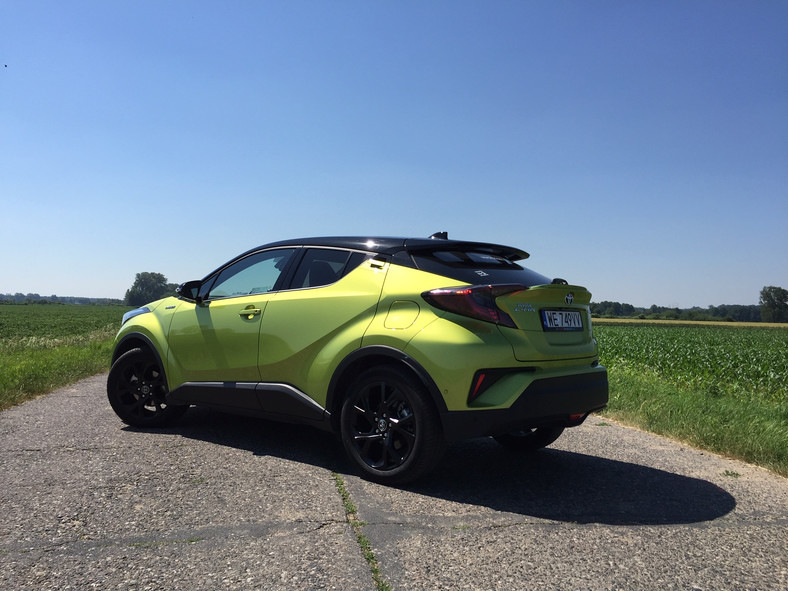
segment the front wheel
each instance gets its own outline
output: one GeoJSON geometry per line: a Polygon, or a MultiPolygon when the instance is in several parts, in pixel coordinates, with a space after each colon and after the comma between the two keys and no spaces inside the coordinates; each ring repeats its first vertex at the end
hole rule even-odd
{"type": "Polygon", "coordinates": [[[523,429],[500,435],[494,437],[495,440],[503,446],[516,451],[535,451],[551,444],[563,433],[565,427],[539,427],[537,428],[523,429]]]}
{"type": "Polygon", "coordinates": [[[168,389],[164,374],[153,354],[141,348],[136,348],[128,351],[119,357],[112,365],[107,382],[107,391],[109,402],[116,414],[128,425],[140,427],[164,427],[173,424],[189,407],[168,404],[166,397],[168,389]]]}
{"type": "Polygon", "coordinates": [[[422,476],[436,464],[442,455],[445,445],[438,416],[423,386],[411,375],[396,368],[383,367],[368,370],[360,375],[351,387],[341,409],[341,439],[349,456],[368,478],[386,484],[403,484],[422,476]]]}

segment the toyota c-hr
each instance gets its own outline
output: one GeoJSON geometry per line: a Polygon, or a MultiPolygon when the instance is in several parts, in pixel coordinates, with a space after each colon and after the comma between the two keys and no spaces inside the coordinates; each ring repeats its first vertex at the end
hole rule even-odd
{"type": "Polygon", "coordinates": [[[182,283],[176,294],[125,314],[117,339],[107,386],[110,405],[125,423],[139,427],[164,427],[176,421],[191,405],[207,405],[226,411],[313,425],[339,434],[348,455],[368,479],[400,485],[424,475],[439,461],[447,441],[489,435],[508,448],[527,451],[548,446],[567,428],[581,424],[590,413],[605,407],[608,397],[607,372],[600,364],[589,311],[590,293],[584,288],[538,274],[521,264],[530,255],[519,249],[501,245],[451,240],[442,232],[427,239],[347,237],[313,238],[275,242],[243,253],[200,280],[182,283]]]}

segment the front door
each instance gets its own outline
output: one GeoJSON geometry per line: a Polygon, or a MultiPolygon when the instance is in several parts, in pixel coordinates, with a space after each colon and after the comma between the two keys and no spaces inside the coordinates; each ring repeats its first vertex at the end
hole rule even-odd
{"type": "Polygon", "coordinates": [[[260,378],[258,363],[260,326],[267,304],[274,294],[283,271],[296,249],[274,249],[255,253],[235,261],[205,281],[201,290],[202,303],[183,303],[174,314],[169,332],[168,372],[170,383],[197,382],[258,382],[260,378]]]}

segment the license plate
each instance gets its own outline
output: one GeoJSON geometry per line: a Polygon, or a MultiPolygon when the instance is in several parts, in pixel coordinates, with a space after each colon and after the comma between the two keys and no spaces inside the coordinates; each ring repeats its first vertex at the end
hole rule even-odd
{"type": "Polygon", "coordinates": [[[582,315],[580,311],[574,310],[541,310],[543,328],[547,331],[579,331],[583,329],[582,315]]]}

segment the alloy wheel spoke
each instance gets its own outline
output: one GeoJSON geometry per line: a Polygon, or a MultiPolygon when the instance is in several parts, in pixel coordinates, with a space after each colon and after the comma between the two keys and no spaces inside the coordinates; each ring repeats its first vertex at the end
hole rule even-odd
{"type": "Polygon", "coordinates": [[[390,426],[391,431],[396,433],[399,436],[406,440],[409,447],[415,442],[416,436],[413,427],[411,417],[409,417],[403,421],[399,421],[392,419],[390,426]]]}

